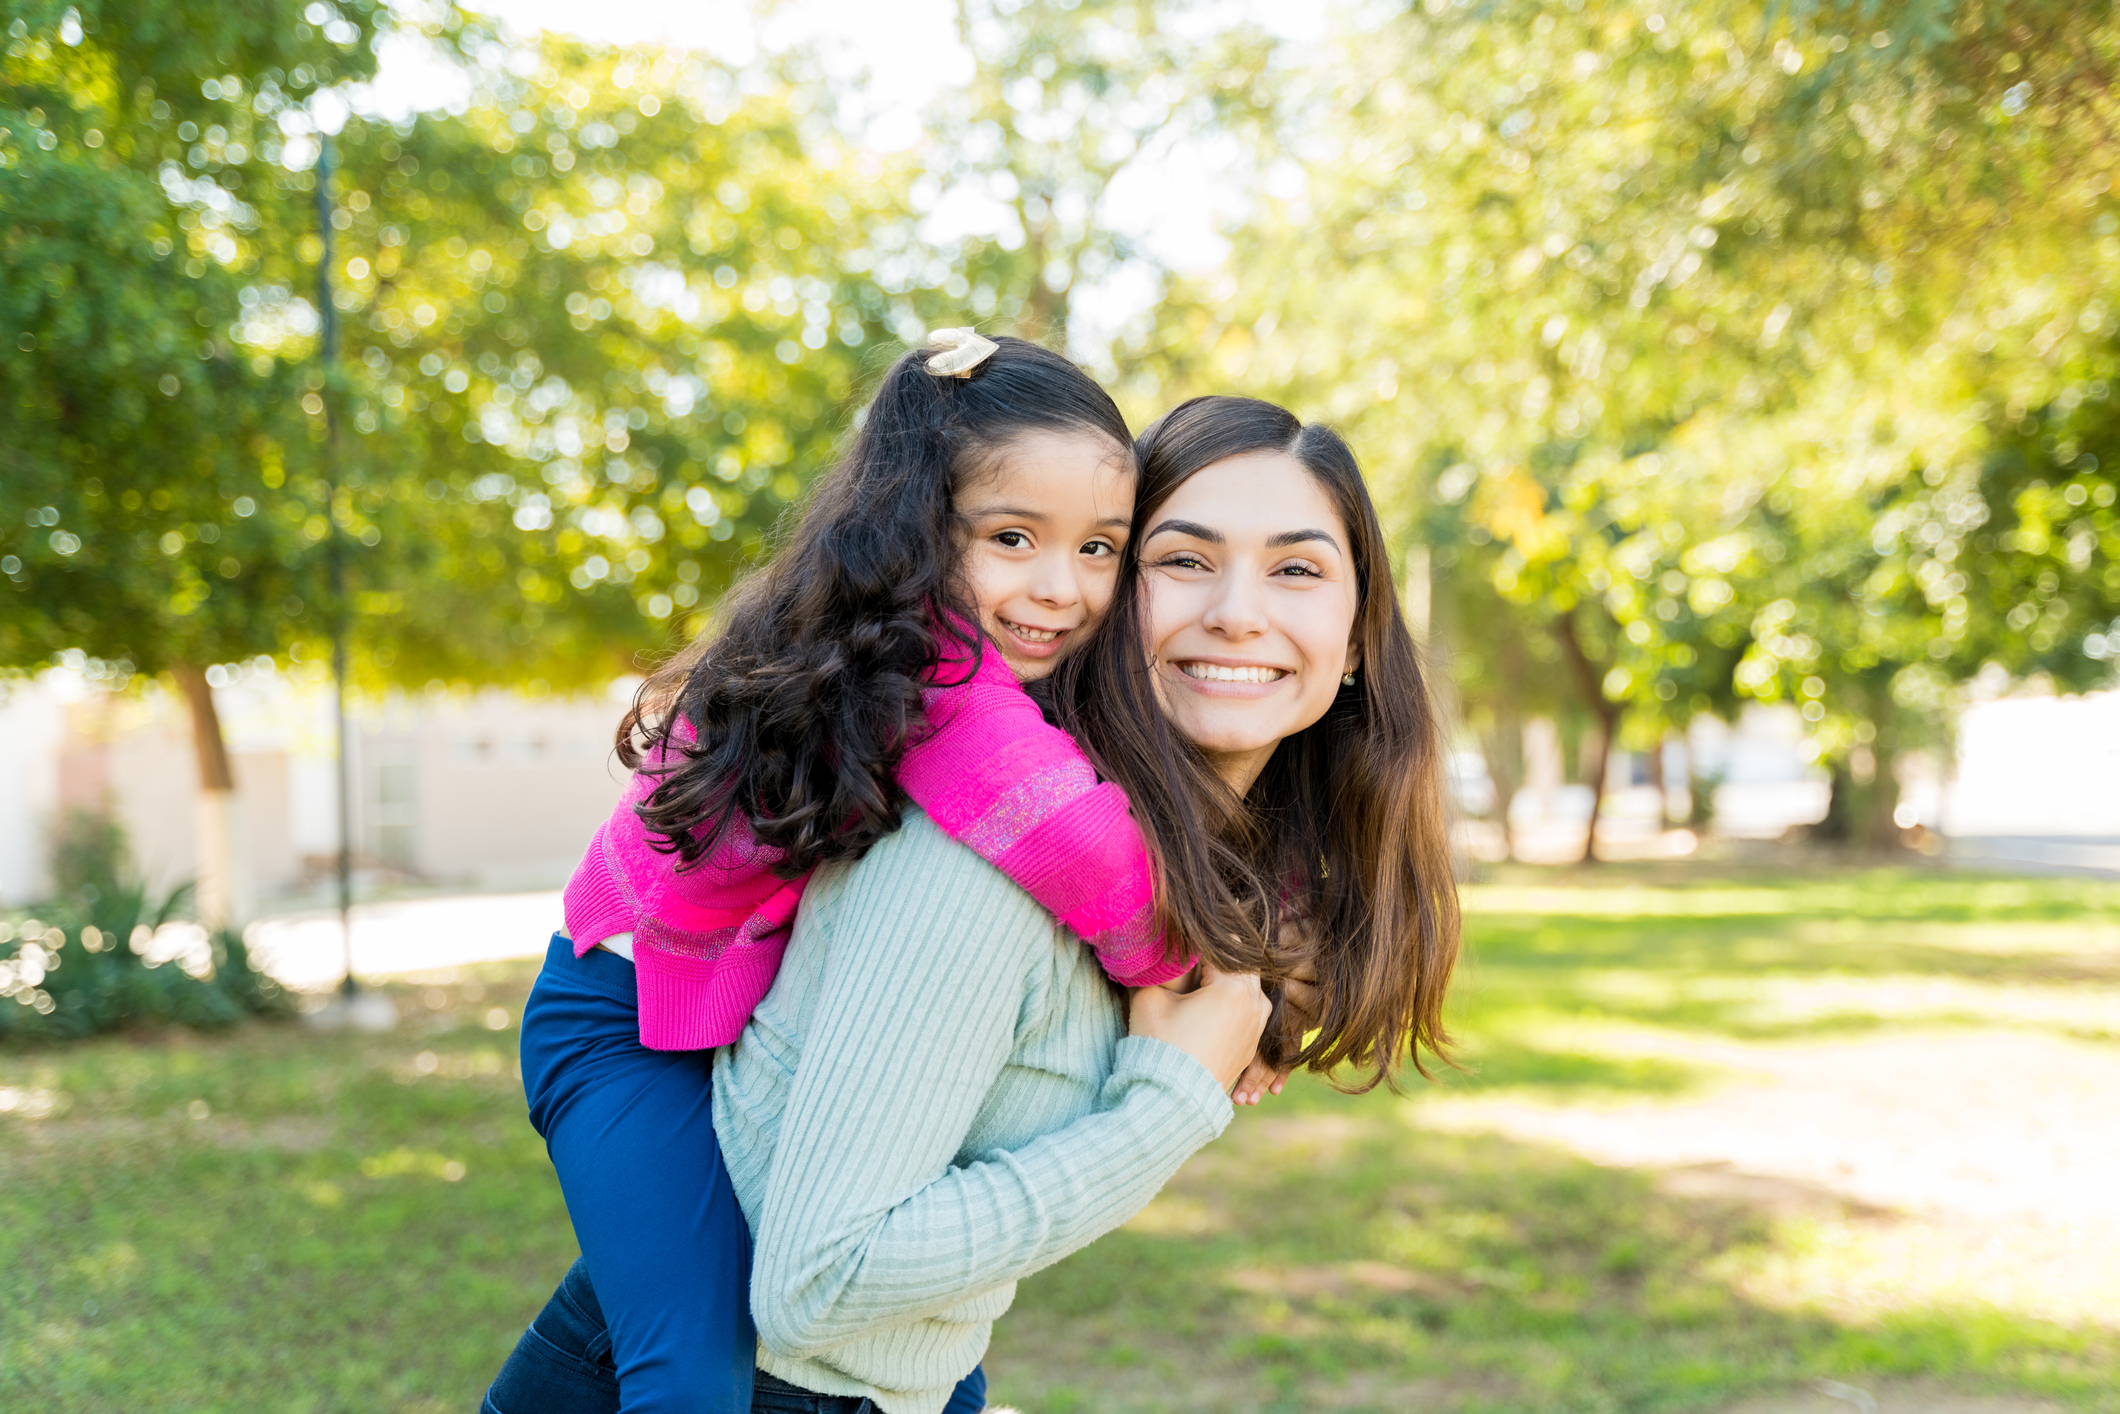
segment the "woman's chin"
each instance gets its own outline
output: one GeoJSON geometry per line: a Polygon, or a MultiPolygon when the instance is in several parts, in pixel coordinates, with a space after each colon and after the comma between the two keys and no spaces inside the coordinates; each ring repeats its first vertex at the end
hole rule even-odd
{"type": "Polygon", "coordinates": [[[1204,713],[1189,720],[1177,719],[1176,724],[1182,734],[1213,761],[1243,760],[1271,753],[1286,733],[1263,728],[1257,722],[1213,720],[1217,713],[1204,713]]]}

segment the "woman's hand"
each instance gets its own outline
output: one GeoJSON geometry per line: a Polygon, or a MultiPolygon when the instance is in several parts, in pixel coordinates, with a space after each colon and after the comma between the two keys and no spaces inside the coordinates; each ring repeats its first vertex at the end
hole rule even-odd
{"type": "Polygon", "coordinates": [[[1159,1039],[1193,1057],[1209,1070],[1226,1093],[1233,1087],[1253,1056],[1273,1007],[1256,974],[1227,974],[1203,963],[1198,987],[1183,996],[1166,987],[1145,987],[1133,993],[1128,1026],[1131,1034],[1159,1039]]]}
{"type": "MultiPolygon", "coordinates": [[[[1273,1023],[1284,1037],[1280,1050],[1285,1055],[1300,1050],[1302,1037],[1315,1027],[1321,1011],[1314,964],[1307,960],[1289,972],[1280,985],[1280,996],[1273,1023]]],[[[1231,1093],[1233,1103],[1240,1105],[1257,1105],[1268,1093],[1279,1095],[1294,1067],[1279,1068],[1270,1064],[1259,1054],[1255,1054],[1244,1070],[1231,1093]]]]}

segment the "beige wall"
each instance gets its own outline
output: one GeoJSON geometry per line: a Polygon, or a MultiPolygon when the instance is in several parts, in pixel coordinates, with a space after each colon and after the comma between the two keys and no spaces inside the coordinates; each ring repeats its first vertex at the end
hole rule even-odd
{"type": "Polygon", "coordinates": [[[535,703],[491,693],[464,704],[432,709],[389,723],[363,738],[364,818],[360,835],[367,850],[381,855],[386,824],[411,827],[410,858],[419,873],[439,880],[462,880],[497,887],[563,883],[622,792],[625,774],[611,752],[611,736],[623,709],[604,701],[535,703]],[[400,797],[409,766],[412,798],[408,809],[400,797]]]}

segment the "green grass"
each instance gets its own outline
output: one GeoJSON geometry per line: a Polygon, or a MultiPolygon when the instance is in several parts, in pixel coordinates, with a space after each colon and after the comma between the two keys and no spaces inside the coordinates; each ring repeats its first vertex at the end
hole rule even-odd
{"type": "MultiPolygon", "coordinates": [[[[1026,1283],[987,1360],[995,1398],[1032,1414],[1080,1410],[1704,1410],[1822,1376],[1859,1383],[1915,1375],[1967,1392],[2036,1394],[2072,1410],[2120,1409],[2120,1336],[2111,1324],[2070,1328],[1989,1309],[1903,1306],[1863,1319],[1745,1298],[1739,1275],[1805,1238],[1798,1223],[1735,1199],[1674,1197],[1645,1174],[1594,1166],[1557,1149],[1422,1125],[1423,1095],[1346,1097],[1307,1079],[1236,1123],[1131,1226],[1026,1283]]],[[[555,1182],[526,1121],[512,1057],[527,967],[485,969],[454,984],[395,988],[411,1024],[381,1039],[255,1025],[218,1039],[166,1034],[0,1054],[0,1408],[48,1411],[466,1410],[575,1251],[555,1182]]],[[[2026,996],[2113,997],[2120,986],[2120,886],[1895,872],[1781,873],[1508,871],[1470,890],[1472,954],[1454,1012],[1472,1073],[1446,1077],[1442,1091],[1589,1103],[1683,1095],[1717,1083],[1713,1066],[1602,1044],[1606,1033],[1795,1044],[1903,1024],[2040,1026],[2097,1046],[2113,1043],[2108,1009],[2030,1006],[2026,996]]]]}

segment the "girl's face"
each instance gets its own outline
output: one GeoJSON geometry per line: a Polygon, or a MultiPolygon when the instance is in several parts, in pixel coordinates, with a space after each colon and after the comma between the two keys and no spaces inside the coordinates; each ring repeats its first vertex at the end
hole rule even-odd
{"type": "Polygon", "coordinates": [[[1219,461],[1188,478],[1147,520],[1141,550],[1147,638],[1159,694],[1175,726],[1201,748],[1235,790],[1246,791],[1281,740],[1316,723],[1332,705],[1346,672],[1359,667],[1352,640],[1359,595],[1350,537],[1328,494],[1297,460],[1282,452],[1254,452],[1219,461]]]}
{"type": "Polygon", "coordinates": [[[1130,453],[1100,433],[1039,430],[1015,438],[996,454],[982,475],[958,495],[958,509],[969,525],[962,569],[985,633],[1020,680],[1034,680],[1050,674],[1060,654],[1107,610],[1113,594],[1120,553],[1127,539],[1135,476],[1130,453]]]}

